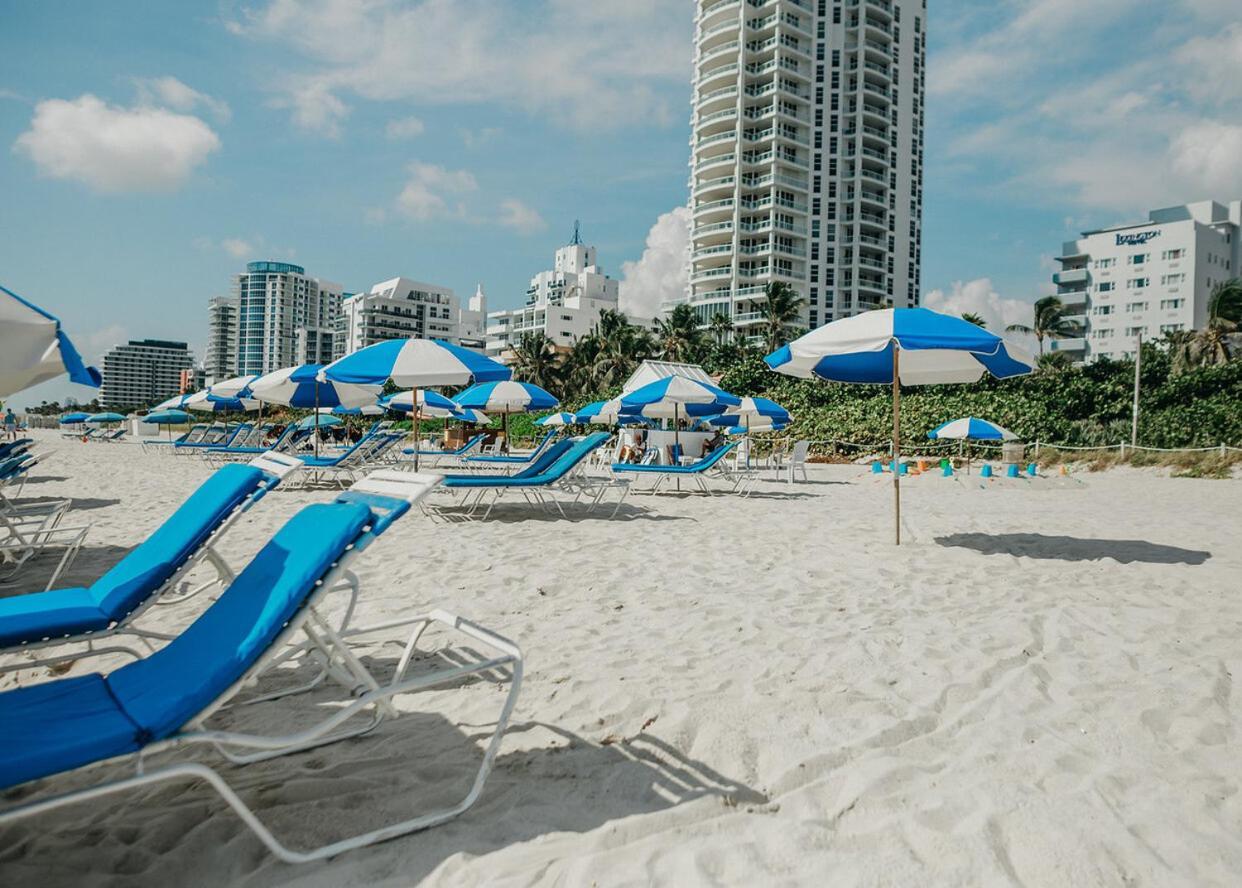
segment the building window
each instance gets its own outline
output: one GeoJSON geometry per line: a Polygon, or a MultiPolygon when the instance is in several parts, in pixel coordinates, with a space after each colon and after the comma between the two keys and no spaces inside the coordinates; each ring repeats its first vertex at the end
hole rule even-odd
{"type": "Polygon", "coordinates": [[[1166,334],[1180,331],[1184,329],[1184,324],[1173,323],[1175,324],[1167,324],[1161,325],[1159,329],[1162,334],[1166,334]]]}
{"type": "Polygon", "coordinates": [[[1127,283],[1130,288],[1135,289],[1139,289],[1147,287],[1149,283],[1149,278],[1136,278],[1134,279],[1130,279],[1127,283]]]}
{"type": "Polygon", "coordinates": [[[1131,302],[1126,305],[1126,311],[1133,313],[1143,312],[1147,310],[1149,304],[1145,302],[1131,302]]]}
{"type": "Polygon", "coordinates": [[[1182,283],[1185,278],[1185,273],[1175,273],[1175,274],[1162,275],[1161,282],[1164,285],[1174,285],[1182,283]]]}
{"type": "Polygon", "coordinates": [[[1092,311],[1092,314],[1098,316],[1105,316],[1110,315],[1113,311],[1114,306],[1111,305],[1095,306],[1092,311]]]}
{"type": "Polygon", "coordinates": [[[1111,282],[1102,282],[1097,285],[1097,291],[1103,293],[1114,291],[1115,283],[1110,281],[1111,282]]]}
{"type": "Polygon", "coordinates": [[[1095,268],[1100,269],[1104,269],[1113,267],[1116,261],[1115,258],[1106,258],[1102,259],[1096,260],[1094,264],[1095,268]]]}
{"type": "Polygon", "coordinates": [[[1163,251],[1162,255],[1162,259],[1167,261],[1172,260],[1177,260],[1183,258],[1185,254],[1185,250],[1180,248],[1178,249],[1172,249],[1163,251]]]}
{"type": "Polygon", "coordinates": [[[1132,254],[1129,258],[1129,264],[1134,265],[1141,265],[1145,263],[1149,255],[1150,254],[1140,253],[1138,254],[1132,254]]]}
{"type": "Polygon", "coordinates": [[[1177,310],[1182,308],[1185,300],[1181,298],[1175,298],[1173,299],[1169,299],[1161,300],[1160,307],[1163,310],[1177,310]]]}

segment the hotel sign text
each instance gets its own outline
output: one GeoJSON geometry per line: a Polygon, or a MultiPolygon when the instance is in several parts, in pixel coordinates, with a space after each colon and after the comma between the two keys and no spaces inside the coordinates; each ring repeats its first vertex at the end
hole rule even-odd
{"type": "Polygon", "coordinates": [[[1116,245],[1121,246],[1125,245],[1132,246],[1138,246],[1143,245],[1161,234],[1159,230],[1152,230],[1138,233],[1122,234],[1116,234],[1116,245]]]}

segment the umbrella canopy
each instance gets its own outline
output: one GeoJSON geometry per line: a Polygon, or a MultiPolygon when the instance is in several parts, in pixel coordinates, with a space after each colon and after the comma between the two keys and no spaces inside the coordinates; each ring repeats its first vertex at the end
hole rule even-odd
{"type": "Polygon", "coordinates": [[[1006,429],[988,421],[972,417],[967,417],[947,422],[928,432],[928,438],[935,439],[1005,441],[1018,440],[1018,436],[1006,429]]]}
{"type": "Polygon", "coordinates": [[[313,414],[298,421],[296,427],[300,429],[321,428],[325,428],[342,425],[343,421],[339,417],[328,414],[313,414]]]}
{"type": "Polygon", "coordinates": [[[677,418],[687,416],[703,416],[717,414],[729,407],[740,406],[740,398],[711,384],[681,376],[672,375],[648,384],[622,396],[620,400],[622,412],[638,414],[654,418],[677,418]]]}
{"type": "Polygon", "coordinates": [[[176,409],[183,409],[191,396],[192,398],[192,393],[187,393],[174,396],[164,401],[152,408],[153,411],[158,411],[176,409]]]}
{"type": "Polygon", "coordinates": [[[388,409],[403,413],[410,413],[416,396],[421,416],[433,418],[458,418],[459,406],[456,402],[440,394],[420,389],[421,390],[398,392],[380,399],[380,404],[388,409]]]}
{"type": "Polygon", "coordinates": [[[559,400],[542,388],[531,383],[505,380],[478,384],[460,394],[454,399],[460,407],[501,414],[535,412],[557,408],[559,400]]]}
{"type": "Polygon", "coordinates": [[[701,422],[709,426],[724,429],[727,433],[744,434],[749,431],[755,432],[781,430],[788,426],[789,420],[760,418],[756,421],[748,421],[747,417],[732,415],[720,415],[703,419],[701,422]]]}
{"type": "Polygon", "coordinates": [[[385,341],[359,350],[326,366],[322,374],[327,380],[360,385],[381,385],[390,378],[397,386],[421,388],[448,385],[468,385],[474,383],[510,379],[511,373],[507,367],[481,354],[440,340],[426,339],[399,339],[385,341]]]}
{"type": "Polygon", "coordinates": [[[921,308],[875,310],[823,325],[764,358],[772,369],[793,376],[856,383],[892,384],[895,366],[894,351],[901,351],[898,374],[901,385],[976,382],[987,372],[1001,379],[1030,373],[1035,367],[1033,357],[994,334],[960,318],[921,308]]]}
{"type": "Polygon", "coordinates": [[[101,386],[102,376],[96,368],[86,366],[78,352],[61,328],[57,318],[0,285],[0,398],[5,398],[29,387],[67,373],[71,382],[96,387],[101,386]]]}
{"type": "Polygon", "coordinates": [[[535,421],[535,425],[546,427],[560,427],[576,423],[575,414],[564,412],[558,412],[540,418],[535,421]]]}
{"type": "Polygon", "coordinates": [[[324,407],[360,407],[367,404],[374,404],[381,390],[382,383],[365,385],[332,381],[322,377],[323,365],[315,364],[306,364],[295,367],[282,368],[255,379],[249,386],[253,398],[265,402],[305,409],[324,407]]]}
{"type": "Polygon", "coordinates": [[[745,435],[751,433],[755,433],[775,431],[781,431],[789,426],[785,423],[761,423],[761,424],[749,427],[741,426],[730,426],[723,428],[726,435],[745,435]]]}
{"type": "Polygon", "coordinates": [[[184,411],[180,410],[165,410],[151,412],[142,417],[142,421],[150,424],[165,425],[183,424],[191,421],[190,415],[184,411]]]}
{"type": "Polygon", "coordinates": [[[89,414],[82,412],[65,413],[59,418],[59,422],[63,424],[78,424],[84,422],[89,416],[89,414]]]}
{"type": "MultiPolygon", "coordinates": [[[[999,337],[963,319],[920,308],[875,310],[829,323],[795,340],[764,358],[772,369],[793,376],[856,383],[891,384],[893,400],[893,427],[892,454],[895,465],[900,460],[900,385],[974,382],[987,373],[1002,379],[1033,372],[1034,358],[999,337]]],[[[900,545],[900,471],[893,471],[895,540],[900,545]]]]}
{"type": "Polygon", "coordinates": [[[468,423],[482,425],[490,424],[491,418],[481,411],[467,408],[462,408],[450,418],[468,423]]]}
{"type": "Polygon", "coordinates": [[[84,422],[93,424],[104,423],[116,423],[126,421],[123,415],[113,412],[102,412],[86,417],[84,422]]]}
{"type": "Polygon", "coordinates": [[[624,409],[619,398],[606,401],[596,401],[586,405],[574,415],[575,422],[582,424],[600,424],[609,425],[643,421],[642,417],[624,409]]]}
{"type": "Polygon", "coordinates": [[[726,415],[738,417],[742,426],[756,426],[767,423],[788,424],[791,420],[791,416],[785,408],[770,399],[759,397],[743,397],[739,405],[729,408],[725,411],[726,415]]]}
{"type": "Polygon", "coordinates": [[[186,409],[207,413],[231,413],[252,411],[258,409],[259,405],[257,401],[247,399],[222,397],[211,394],[208,390],[202,390],[187,397],[183,405],[186,409]]]}
{"type": "Polygon", "coordinates": [[[318,412],[322,415],[347,416],[373,416],[385,414],[386,408],[377,403],[362,406],[360,407],[321,407],[318,412]]]}
{"type": "Polygon", "coordinates": [[[211,393],[220,397],[233,398],[255,398],[251,389],[251,384],[262,377],[258,375],[242,375],[216,382],[208,386],[207,390],[211,393]]]}

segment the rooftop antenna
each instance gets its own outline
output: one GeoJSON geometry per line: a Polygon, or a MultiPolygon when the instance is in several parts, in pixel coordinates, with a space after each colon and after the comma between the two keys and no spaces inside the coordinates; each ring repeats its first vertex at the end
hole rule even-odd
{"type": "Polygon", "coordinates": [[[574,227],[574,233],[570,245],[581,245],[580,228],[579,220],[575,220],[574,227]]]}

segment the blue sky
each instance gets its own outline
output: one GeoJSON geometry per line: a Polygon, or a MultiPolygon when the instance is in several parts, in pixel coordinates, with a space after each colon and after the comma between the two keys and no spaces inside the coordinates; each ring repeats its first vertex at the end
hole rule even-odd
{"type": "MultiPolygon", "coordinates": [[[[679,288],[681,231],[672,210],[685,203],[692,4],[679,0],[584,4],[570,0],[317,0],[256,0],[252,3],[0,1],[0,193],[4,194],[0,282],[59,315],[89,358],[127,337],[183,338],[202,351],[206,299],[228,291],[229,277],[251,258],[288,259],[354,290],[399,274],[452,286],[464,296],[482,281],[494,309],[518,304],[530,275],[546,267],[577,219],[634,306],[655,305],[664,287],[679,288]]],[[[1150,207],[1197,199],[1242,197],[1242,30],[1235,0],[1177,0],[1154,7],[1125,0],[933,0],[930,14],[923,283],[928,303],[1007,322],[1050,288],[1051,256],[1077,229],[1132,218],[1150,207]]],[[[19,404],[72,391],[55,382],[17,398],[19,404]]]]}

